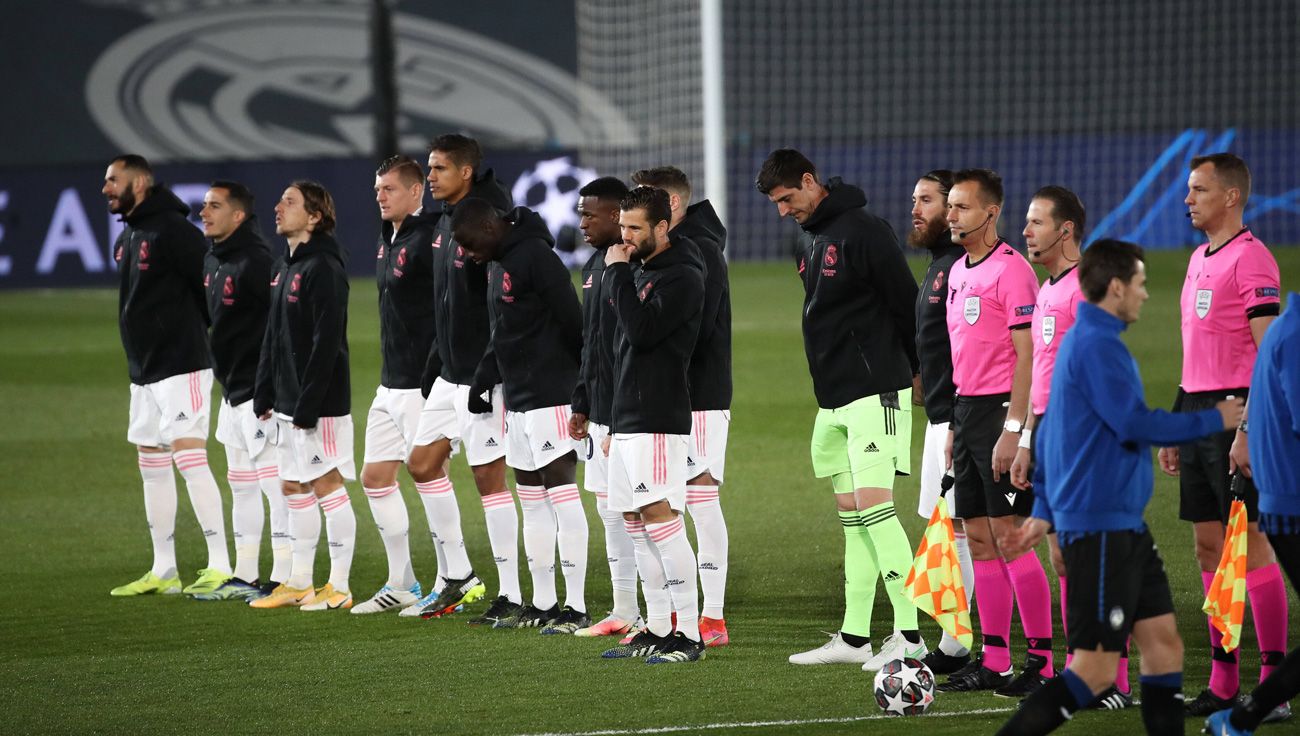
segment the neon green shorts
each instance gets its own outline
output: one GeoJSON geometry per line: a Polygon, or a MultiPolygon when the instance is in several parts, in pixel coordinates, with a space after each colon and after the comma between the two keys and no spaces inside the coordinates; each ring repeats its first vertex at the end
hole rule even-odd
{"type": "MultiPolygon", "coordinates": [[[[822,478],[851,474],[853,488],[892,488],[895,474],[910,475],[910,455],[912,408],[911,389],[905,388],[894,393],[864,397],[837,409],[819,409],[814,425],[811,444],[811,456],[815,477],[822,478]]],[[[836,492],[848,492],[838,487],[843,484],[837,482],[836,492]]]]}

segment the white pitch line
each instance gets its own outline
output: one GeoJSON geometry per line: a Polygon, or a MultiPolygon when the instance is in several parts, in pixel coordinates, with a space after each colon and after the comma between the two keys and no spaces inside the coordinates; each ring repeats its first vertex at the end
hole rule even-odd
{"type": "MultiPolygon", "coordinates": [[[[518,736],[634,736],[644,734],[658,734],[730,729],[849,723],[890,719],[895,720],[900,717],[883,714],[865,716],[830,718],[740,722],[671,726],[636,729],[615,729],[577,732],[547,732],[522,734],[518,736]]],[[[1014,712],[1015,708],[986,708],[974,710],[936,713],[917,717],[923,720],[928,719],[985,714],[1006,713],[1014,712]]]]}

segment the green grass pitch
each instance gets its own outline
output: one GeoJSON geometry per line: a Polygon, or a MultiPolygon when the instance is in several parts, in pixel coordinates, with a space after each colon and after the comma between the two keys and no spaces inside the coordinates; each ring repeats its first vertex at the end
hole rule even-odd
{"type": "MultiPolygon", "coordinates": [[[[785,656],[823,643],[842,613],[842,539],[828,485],[812,479],[806,443],[815,409],[800,337],[801,290],[792,264],[743,264],[732,266],[736,384],[728,479],[722,495],[732,541],[727,618],[734,643],[695,666],[657,667],[598,659],[607,642],[473,629],[460,616],[429,622],[396,617],[250,610],[238,603],[199,603],[178,597],[112,599],[107,591],[144,573],[151,561],[134,452],[125,440],[128,399],[126,370],[115,324],[115,290],[0,293],[0,532],[6,603],[0,610],[0,656],[6,680],[0,691],[0,732],[162,733],[188,731],[509,734],[670,729],[687,733],[707,724],[728,724],[725,733],[887,733],[904,724],[881,719],[869,696],[870,677],[853,667],[794,667],[785,656]]],[[[1172,401],[1179,365],[1178,296],[1188,252],[1150,254],[1151,299],[1127,338],[1142,367],[1150,403],[1166,406],[1172,401]]],[[[1191,697],[1208,678],[1207,639],[1189,529],[1176,520],[1176,483],[1160,474],[1148,517],[1168,566],[1188,655],[1185,690],[1191,697]]],[[[366,277],[354,281],[350,330],[358,458],[364,419],[379,372],[375,290],[366,277]]],[[[987,695],[941,694],[929,717],[905,723],[935,734],[992,732],[1015,703],[987,695]]],[[[359,487],[350,485],[359,524],[353,587],[361,601],[385,580],[385,557],[359,487]]],[[[473,562],[494,593],[496,582],[479,505],[463,461],[455,460],[453,473],[473,562]]],[[[589,496],[584,499],[592,525],[588,599],[593,615],[602,615],[610,599],[601,528],[589,496]]],[[[185,583],[206,560],[200,536],[182,489],[176,538],[185,583]]],[[[1120,714],[1085,713],[1061,733],[1139,732],[1137,709],[1120,714]]],[[[434,562],[422,512],[404,475],[417,574],[431,575],[434,562]]],[[[901,479],[895,493],[901,516],[914,545],[923,525],[915,510],[916,478],[901,479]]],[[[1300,248],[1275,250],[1288,288],[1300,282],[1300,248]]],[[[1242,682],[1253,683],[1259,666],[1248,615],[1242,682]]],[[[224,489],[224,455],[215,440],[208,444],[214,472],[224,489]]],[[[880,591],[876,634],[886,634],[889,607],[880,591]]],[[[329,563],[321,544],[316,579],[322,583],[329,563]]],[[[918,414],[912,452],[919,458],[923,427],[918,414]]],[[[926,619],[922,633],[933,646],[938,627],[926,619]]],[[[263,572],[269,569],[269,545],[263,544],[263,572]]],[[[1013,656],[1023,657],[1023,642],[1016,638],[1013,656]]],[[[1293,617],[1291,645],[1300,638],[1293,617]]]]}

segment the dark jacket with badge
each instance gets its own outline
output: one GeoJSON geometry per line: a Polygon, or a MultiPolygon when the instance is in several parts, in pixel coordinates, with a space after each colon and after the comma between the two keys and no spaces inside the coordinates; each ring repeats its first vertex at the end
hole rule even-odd
{"type": "Polygon", "coordinates": [[[392,222],[384,222],[381,227],[376,260],[382,364],[381,371],[381,385],[390,389],[413,389],[421,387],[421,377],[434,341],[434,254],[430,246],[436,216],[420,213],[406,217],[394,236],[392,222]]]}
{"type": "Polygon", "coordinates": [[[706,200],[689,207],[683,219],[673,231],[695,243],[705,270],[705,295],[699,332],[688,370],[692,409],[698,411],[729,409],[733,395],[731,353],[731,310],[727,261],[724,255],[727,232],[710,203],[706,200]]]}
{"type": "Polygon", "coordinates": [[[571,406],[573,413],[586,415],[591,422],[606,426],[610,424],[612,413],[612,394],[614,386],[614,361],[616,317],[611,301],[605,291],[603,280],[607,248],[600,248],[595,251],[581,270],[583,329],[584,339],[579,376],[574,391],[571,406]]]}
{"type": "Polygon", "coordinates": [[[615,372],[616,376],[611,431],[621,434],[638,433],[658,433],[688,435],[691,430],[691,406],[688,367],[697,342],[705,296],[703,265],[698,256],[698,246],[674,232],[670,234],[671,246],[636,270],[628,263],[614,263],[605,268],[605,287],[617,317],[615,372]]]}
{"type": "Polygon", "coordinates": [[[295,425],[304,428],[315,427],[320,417],[346,416],[351,409],[349,358],[346,334],[349,287],[343,253],[338,243],[330,234],[313,233],[310,239],[278,262],[271,283],[271,308],[259,360],[254,409],[259,416],[269,409],[290,417],[295,425]]]}
{"type": "Polygon", "coordinates": [[[505,216],[511,225],[488,272],[488,296],[492,318],[491,343],[471,385],[486,388],[495,384],[494,375],[500,377],[507,410],[518,412],[569,404],[576,384],[583,343],[581,309],[568,271],[553,249],[553,241],[544,219],[528,208],[517,207],[505,216]]]}
{"type": "Polygon", "coordinates": [[[946,233],[944,241],[931,251],[931,261],[917,295],[916,306],[916,347],[919,361],[925,408],[929,424],[950,423],[956,388],[954,383],[950,339],[946,319],[947,287],[949,275],[957,259],[966,256],[964,248],[951,242],[946,233]]]}
{"type": "MultiPolygon", "coordinates": [[[[445,204],[434,228],[432,246],[434,257],[435,342],[427,360],[421,385],[426,395],[437,377],[458,385],[470,385],[488,345],[490,330],[490,321],[487,302],[487,266],[474,262],[454,240],[451,229],[451,221],[455,205],[445,204]]],[[[510,194],[489,169],[475,178],[467,197],[484,199],[503,212],[510,210],[513,205],[510,194]]]]}
{"type": "Polygon", "coordinates": [[[209,368],[211,364],[207,333],[207,311],[203,286],[204,259],[207,251],[206,242],[201,232],[186,219],[191,209],[160,183],[152,187],[132,213],[124,217],[125,228],[116,240],[114,253],[120,277],[119,300],[119,325],[131,382],[138,385],[152,384],[170,377],[209,368]]]}
{"type": "Polygon", "coordinates": [[[205,260],[204,284],[211,327],[211,348],[216,378],[221,385],[225,398],[233,407],[253,398],[258,363],[268,317],[273,258],[254,214],[250,216],[222,242],[213,242],[205,260]]]}
{"type": "Polygon", "coordinates": [[[919,366],[916,352],[914,307],[918,289],[893,230],[885,220],[865,210],[866,196],[858,187],[846,184],[837,177],[827,182],[828,195],[802,226],[803,232],[796,257],[798,270],[805,286],[803,325],[805,348],[818,406],[829,409],[842,407],[860,398],[909,388],[919,366]]]}

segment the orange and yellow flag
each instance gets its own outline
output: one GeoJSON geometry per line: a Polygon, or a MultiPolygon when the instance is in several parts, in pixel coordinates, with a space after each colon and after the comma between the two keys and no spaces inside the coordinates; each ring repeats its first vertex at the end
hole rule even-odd
{"type": "Polygon", "coordinates": [[[965,647],[970,648],[974,639],[968,604],[956,551],[952,521],[947,509],[946,499],[940,496],[915,555],[914,562],[905,584],[910,596],[919,609],[932,616],[943,629],[953,636],[965,647]]]}
{"type": "Polygon", "coordinates": [[[1239,645],[1246,601],[1247,549],[1247,516],[1244,504],[1241,500],[1233,500],[1221,558],[1203,604],[1203,610],[1209,617],[1209,622],[1223,634],[1222,645],[1225,651],[1233,651],[1239,645]]]}

